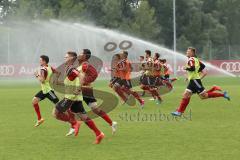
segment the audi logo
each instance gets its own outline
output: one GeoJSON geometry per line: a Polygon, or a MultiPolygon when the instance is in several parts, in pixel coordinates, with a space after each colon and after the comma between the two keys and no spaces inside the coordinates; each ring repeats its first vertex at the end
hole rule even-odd
{"type": "MultiPolygon", "coordinates": [[[[117,44],[114,42],[109,42],[105,44],[104,49],[105,51],[109,52],[113,51],[117,49],[117,44]]],[[[125,50],[126,50],[132,47],[132,42],[127,40],[122,40],[124,41],[120,42],[119,47],[120,49],[125,50]]]]}
{"type": "Polygon", "coordinates": [[[15,66],[9,65],[1,65],[0,68],[0,76],[10,76],[14,75],[14,70],[15,72],[14,67],[15,66]]]}
{"type": "Polygon", "coordinates": [[[223,62],[220,66],[220,68],[227,71],[232,73],[235,72],[240,72],[240,62],[223,62]]]}

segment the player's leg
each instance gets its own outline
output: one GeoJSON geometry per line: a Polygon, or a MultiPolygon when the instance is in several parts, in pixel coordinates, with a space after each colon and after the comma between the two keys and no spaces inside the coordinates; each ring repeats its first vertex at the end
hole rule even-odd
{"type": "Polygon", "coordinates": [[[212,90],[212,92],[206,91],[205,90],[199,94],[199,97],[202,99],[215,98],[222,97],[228,100],[229,102],[230,100],[230,98],[227,92],[226,91],[222,93],[217,92],[213,92],[212,90]]]}
{"type": "Polygon", "coordinates": [[[117,122],[112,121],[109,115],[106,113],[100,108],[98,108],[97,103],[97,101],[95,97],[94,98],[93,89],[91,88],[87,88],[87,87],[82,89],[83,99],[86,104],[90,107],[92,111],[106,121],[112,128],[112,133],[115,133],[116,132],[117,122]]]}
{"type": "Polygon", "coordinates": [[[37,121],[35,125],[35,127],[39,126],[40,125],[44,122],[44,120],[41,115],[40,107],[39,106],[39,102],[45,98],[46,97],[45,94],[44,95],[42,91],[39,91],[34,97],[32,101],[32,105],[33,105],[35,112],[37,115],[37,121]]]}
{"type": "Polygon", "coordinates": [[[121,89],[121,79],[117,78],[118,79],[114,82],[116,83],[113,83],[113,89],[117,94],[123,101],[125,103],[127,101],[127,97],[125,96],[123,91],[121,89]]]}
{"type": "Polygon", "coordinates": [[[137,92],[136,93],[133,89],[132,91],[132,87],[131,80],[125,80],[124,83],[124,85],[123,85],[126,90],[128,90],[128,91],[132,96],[133,94],[133,96],[140,104],[142,108],[144,105],[144,100],[140,98],[140,97],[137,92]]]}
{"type": "MultiPolygon", "coordinates": [[[[145,85],[143,84],[144,82],[143,83],[144,79],[144,75],[141,75],[139,81],[140,86],[145,85]]],[[[146,95],[145,94],[145,90],[144,89],[141,95],[142,96],[146,95]]]]}
{"type": "Polygon", "coordinates": [[[162,99],[158,92],[158,89],[155,82],[156,82],[157,77],[149,77],[149,81],[151,88],[150,86],[150,91],[154,98],[155,98],[156,102],[156,104],[160,104],[162,101],[162,99]]]}
{"type": "MultiPolygon", "coordinates": [[[[77,128],[73,126],[76,126],[77,122],[76,118],[75,120],[75,115],[72,113],[70,109],[66,109],[68,110],[64,112],[60,112],[55,108],[53,112],[54,117],[59,120],[61,121],[68,122],[69,122],[71,127],[70,128],[69,132],[65,135],[68,136],[69,136],[75,133],[75,128],[77,128]]],[[[57,96],[56,95],[53,90],[52,90],[48,92],[47,97],[51,102],[55,104],[59,102],[59,100],[57,96]]],[[[79,123],[80,125],[80,122],[79,123]]]]}
{"type": "Polygon", "coordinates": [[[95,133],[96,137],[95,144],[99,144],[104,137],[104,133],[99,130],[95,124],[93,120],[88,117],[84,108],[81,101],[78,101],[73,104],[75,105],[72,105],[71,110],[73,112],[83,121],[84,121],[87,126],[95,133]]]}
{"type": "Polygon", "coordinates": [[[46,95],[46,96],[52,103],[57,104],[59,101],[59,99],[53,90],[49,91],[46,95]]]}
{"type": "MultiPolygon", "coordinates": [[[[190,99],[192,95],[193,94],[198,92],[198,88],[196,86],[196,82],[195,84],[194,80],[190,80],[190,81],[188,85],[186,90],[184,91],[182,100],[181,101],[179,106],[176,111],[171,113],[174,116],[181,116],[184,112],[190,101],[190,99]]],[[[203,90],[202,91],[205,89],[203,88],[202,88],[203,90]]]]}
{"type": "Polygon", "coordinates": [[[190,99],[192,95],[192,91],[188,89],[187,88],[183,94],[183,97],[181,101],[179,106],[176,111],[171,113],[173,116],[181,116],[184,112],[190,101],[190,99]]]}
{"type": "Polygon", "coordinates": [[[53,116],[57,119],[61,121],[70,123],[71,127],[69,131],[66,135],[67,136],[71,135],[75,133],[75,136],[77,136],[80,126],[80,122],[79,122],[75,119],[75,115],[71,112],[70,108],[74,103],[73,101],[65,99],[61,100],[61,101],[57,103],[55,109],[53,111],[53,116]]]}
{"type": "Polygon", "coordinates": [[[152,93],[150,85],[150,80],[149,76],[144,75],[143,80],[142,78],[142,83],[140,87],[144,92],[147,92],[151,94],[154,99],[155,97],[156,96],[152,93]]]}
{"type": "Polygon", "coordinates": [[[207,91],[208,93],[216,91],[222,91],[221,87],[217,86],[213,85],[215,86],[210,87],[212,88],[207,91]]]}

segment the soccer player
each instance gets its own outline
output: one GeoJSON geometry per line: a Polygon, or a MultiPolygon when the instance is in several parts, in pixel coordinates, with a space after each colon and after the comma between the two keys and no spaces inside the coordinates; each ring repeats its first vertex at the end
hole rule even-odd
{"type": "Polygon", "coordinates": [[[176,81],[178,79],[176,78],[171,78],[170,80],[170,70],[167,64],[167,63],[166,59],[160,59],[161,64],[164,66],[163,73],[164,74],[163,78],[171,83],[172,82],[176,81]]]}
{"type": "Polygon", "coordinates": [[[189,47],[186,52],[186,54],[188,58],[188,62],[185,68],[183,68],[187,71],[188,75],[188,79],[189,83],[183,95],[183,99],[182,99],[180,104],[176,111],[171,113],[174,116],[181,116],[184,112],[190,101],[191,96],[196,93],[198,94],[201,99],[213,98],[222,97],[228,100],[230,100],[230,98],[227,93],[226,91],[223,93],[219,93],[214,91],[219,91],[222,89],[221,88],[217,86],[213,86],[210,90],[206,91],[202,84],[201,79],[207,74],[200,74],[202,73],[205,66],[204,65],[202,62],[200,62],[196,55],[196,49],[192,47],[189,47]]]}
{"type": "MultiPolygon", "coordinates": [[[[102,109],[98,108],[96,99],[94,96],[92,84],[96,79],[98,75],[97,71],[96,70],[93,65],[90,64],[88,60],[90,59],[91,55],[91,51],[88,49],[83,49],[83,50],[78,59],[80,67],[81,65],[79,72],[82,72],[80,73],[85,75],[84,76],[82,88],[83,99],[86,104],[90,107],[93,112],[102,118],[110,125],[112,129],[112,131],[113,135],[116,131],[117,126],[117,122],[111,120],[111,119],[108,114],[103,111],[102,109]]],[[[69,134],[67,135],[70,135],[74,133],[74,128],[70,128],[69,134]]]]}
{"type": "MultiPolygon", "coordinates": [[[[80,72],[78,71],[82,69],[82,65],[76,68],[72,65],[77,59],[77,54],[74,52],[68,52],[65,56],[66,72],[66,77],[64,81],[65,88],[65,92],[64,99],[59,102],[56,106],[56,110],[61,113],[67,112],[66,111],[70,108],[71,112],[73,113],[83,121],[84,121],[87,126],[95,133],[96,137],[95,144],[99,144],[104,137],[104,133],[99,130],[96,126],[93,120],[90,119],[87,115],[82,103],[83,97],[80,93],[81,93],[81,89],[83,84],[84,84],[84,75],[80,72]]],[[[78,128],[74,128],[75,130],[75,135],[76,137],[76,132],[78,132],[79,126],[77,124],[78,128]]]]}
{"type": "MultiPolygon", "coordinates": [[[[139,65],[139,70],[141,75],[140,78],[140,85],[143,85],[144,82],[143,82],[145,74],[144,74],[146,70],[145,69],[145,65],[144,56],[140,56],[139,59],[140,64],[139,65]]],[[[144,96],[145,95],[145,91],[144,89],[141,96],[144,96]]]]}
{"type": "Polygon", "coordinates": [[[155,81],[154,72],[154,61],[151,57],[151,52],[150,50],[146,50],[145,53],[145,70],[144,75],[141,86],[141,90],[142,88],[143,90],[148,92],[151,93],[152,97],[156,100],[156,104],[160,104],[162,101],[162,100],[157,90],[157,88],[158,87],[154,86],[155,81]]]}
{"type": "Polygon", "coordinates": [[[125,96],[123,91],[121,89],[121,80],[120,71],[116,68],[120,67],[121,63],[119,62],[121,62],[121,58],[120,54],[115,54],[113,57],[112,63],[111,68],[112,66],[111,71],[112,77],[109,84],[109,87],[113,88],[113,89],[118,95],[122,100],[125,103],[127,101],[127,97],[125,96]]]}
{"type": "Polygon", "coordinates": [[[38,92],[34,97],[32,101],[32,104],[34,108],[37,115],[37,121],[35,125],[36,128],[44,122],[44,118],[42,118],[39,105],[38,103],[46,98],[48,98],[52,103],[56,104],[59,100],[58,98],[51,87],[50,86],[50,78],[53,73],[54,73],[58,74],[56,70],[52,67],[48,65],[49,61],[49,57],[45,55],[41,55],[40,57],[40,61],[39,62],[41,67],[39,73],[37,70],[34,74],[40,83],[41,85],[41,91],[38,92]]]}
{"type": "Polygon", "coordinates": [[[162,84],[162,80],[163,72],[162,74],[163,66],[159,60],[160,55],[159,53],[155,53],[153,60],[154,61],[153,64],[154,62],[153,69],[153,75],[155,79],[154,83],[154,87],[155,85],[156,87],[161,85],[162,84]]]}
{"type": "Polygon", "coordinates": [[[123,92],[129,95],[131,95],[139,102],[141,107],[145,106],[144,105],[144,100],[140,98],[140,97],[137,92],[134,91],[130,88],[132,88],[131,79],[132,66],[130,61],[128,59],[128,53],[127,51],[123,51],[122,54],[123,58],[121,62],[120,61],[121,65],[118,67],[119,73],[120,71],[121,81],[121,88],[123,92]]]}

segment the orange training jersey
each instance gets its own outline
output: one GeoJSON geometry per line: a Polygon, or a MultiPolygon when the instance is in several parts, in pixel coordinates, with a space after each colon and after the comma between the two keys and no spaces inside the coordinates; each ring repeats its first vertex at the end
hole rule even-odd
{"type": "Polygon", "coordinates": [[[131,73],[132,69],[131,62],[128,60],[125,61],[126,69],[124,75],[124,76],[126,80],[130,80],[131,78],[131,73]]]}
{"type": "Polygon", "coordinates": [[[154,75],[153,70],[154,72],[154,62],[152,58],[148,58],[147,60],[146,58],[146,68],[145,75],[149,76],[153,76],[154,75]]]}
{"type": "Polygon", "coordinates": [[[126,69],[126,63],[124,59],[120,61],[119,61],[117,65],[117,70],[119,78],[124,79],[125,79],[125,73],[124,73],[126,69]]]}
{"type": "Polygon", "coordinates": [[[162,64],[158,61],[160,60],[155,60],[154,63],[154,68],[153,75],[156,77],[161,76],[161,74],[162,64]]]}

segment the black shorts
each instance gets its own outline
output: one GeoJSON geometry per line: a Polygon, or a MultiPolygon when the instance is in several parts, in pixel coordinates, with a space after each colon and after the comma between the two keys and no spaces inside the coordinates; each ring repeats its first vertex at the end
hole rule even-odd
{"type": "Polygon", "coordinates": [[[205,89],[202,84],[201,80],[199,79],[193,79],[195,80],[190,80],[190,81],[187,87],[187,90],[191,91],[193,94],[195,93],[199,94],[203,92],[205,89]]]}
{"type": "Polygon", "coordinates": [[[142,83],[144,85],[154,86],[155,84],[156,78],[152,76],[146,76],[146,74],[143,78],[142,83]]]}
{"type": "Polygon", "coordinates": [[[97,101],[94,96],[93,92],[93,88],[91,87],[83,87],[82,90],[83,99],[86,104],[89,105],[90,103],[97,102],[97,101]]]}
{"type": "Polygon", "coordinates": [[[52,102],[55,104],[60,100],[58,98],[52,89],[50,92],[49,90],[49,92],[45,94],[41,91],[38,92],[35,96],[35,97],[39,98],[40,101],[45,99],[46,98],[47,98],[52,102]]]}
{"type": "Polygon", "coordinates": [[[140,79],[140,84],[143,84],[143,82],[145,75],[141,75],[139,81],[140,79]]]}
{"type": "Polygon", "coordinates": [[[114,84],[113,85],[118,81],[119,81],[120,78],[116,77],[113,77],[110,81],[110,83],[114,84]]]}
{"type": "Polygon", "coordinates": [[[126,87],[130,89],[131,88],[132,88],[131,80],[129,80],[123,79],[122,81],[121,79],[121,84],[126,87]]]}
{"type": "Polygon", "coordinates": [[[165,80],[166,79],[169,79],[171,77],[169,76],[171,75],[168,74],[164,75],[165,80]]]}
{"type": "Polygon", "coordinates": [[[65,112],[70,108],[73,113],[79,113],[86,114],[86,112],[82,104],[82,101],[74,101],[64,98],[63,100],[59,101],[56,105],[56,109],[60,112],[65,112]]]}
{"type": "Polygon", "coordinates": [[[155,77],[154,87],[155,86],[159,86],[163,85],[162,80],[163,80],[161,76],[159,76],[155,77]]]}
{"type": "Polygon", "coordinates": [[[112,83],[114,85],[120,85],[121,86],[122,85],[122,81],[121,78],[117,77],[113,78],[115,79],[111,79],[113,80],[112,83]]]}

